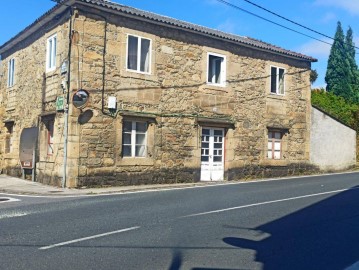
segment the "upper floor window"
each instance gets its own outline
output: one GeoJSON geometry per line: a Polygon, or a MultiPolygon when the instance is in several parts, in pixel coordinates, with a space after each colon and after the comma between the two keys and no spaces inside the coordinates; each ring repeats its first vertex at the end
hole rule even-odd
{"type": "Polygon", "coordinates": [[[14,81],[15,69],[15,59],[13,58],[9,60],[8,65],[8,76],[7,85],[8,87],[12,87],[14,85],[15,79],[14,81]]]}
{"type": "Polygon", "coordinates": [[[147,136],[147,123],[143,122],[129,121],[123,121],[122,146],[122,152],[123,157],[146,157],[147,147],[147,142],[146,144],[147,136]]]}
{"type": "Polygon", "coordinates": [[[281,159],[282,157],[282,141],[283,133],[279,131],[273,130],[268,130],[268,150],[267,155],[268,159],[281,159]]]}
{"type": "Polygon", "coordinates": [[[221,86],[225,86],[226,76],[226,61],[225,56],[220,55],[211,53],[208,53],[208,57],[207,76],[207,83],[221,86]]]}
{"type": "Polygon", "coordinates": [[[55,34],[47,39],[47,45],[46,64],[46,71],[51,71],[55,70],[56,66],[56,60],[57,42],[57,37],[55,34]]]}
{"type": "Polygon", "coordinates": [[[284,95],[284,79],[285,71],[283,68],[275,67],[272,66],[271,69],[271,93],[280,95],[284,95]]]}
{"type": "Polygon", "coordinates": [[[152,40],[132,35],[128,35],[127,52],[127,69],[139,72],[146,73],[150,73],[151,53],[151,41],[152,40]]]}

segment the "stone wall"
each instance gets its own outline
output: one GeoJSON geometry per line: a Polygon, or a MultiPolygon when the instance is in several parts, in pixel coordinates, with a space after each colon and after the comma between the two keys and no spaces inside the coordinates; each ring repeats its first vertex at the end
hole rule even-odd
{"type": "Polygon", "coordinates": [[[55,150],[52,156],[47,156],[47,136],[44,121],[47,115],[54,113],[53,118],[55,115],[55,103],[56,97],[63,94],[61,83],[62,78],[60,70],[61,62],[67,58],[68,46],[69,25],[67,20],[68,14],[64,14],[57,21],[53,21],[43,26],[42,30],[37,32],[29,38],[24,40],[2,55],[4,76],[0,77],[1,125],[0,141],[2,142],[0,152],[0,166],[3,173],[16,176],[20,176],[22,173],[19,157],[19,146],[21,133],[24,128],[35,127],[39,127],[39,141],[37,151],[37,181],[55,185],[59,185],[62,173],[60,169],[63,161],[63,117],[61,113],[55,117],[54,141],[55,150]],[[56,60],[57,66],[57,70],[50,72],[46,72],[46,54],[47,38],[56,33],[58,39],[56,60]],[[4,152],[4,143],[7,130],[3,123],[5,121],[13,121],[12,150],[9,154],[4,152]],[[13,87],[7,87],[8,61],[13,58],[15,59],[15,83],[13,87]]]}

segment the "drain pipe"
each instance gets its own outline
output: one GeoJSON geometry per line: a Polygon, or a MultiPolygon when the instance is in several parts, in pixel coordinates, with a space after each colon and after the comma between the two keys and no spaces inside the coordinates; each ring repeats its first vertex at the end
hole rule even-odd
{"type": "Polygon", "coordinates": [[[68,135],[68,127],[69,111],[70,89],[70,82],[71,76],[70,78],[71,68],[71,56],[72,40],[73,18],[73,10],[71,6],[70,8],[70,12],[69,33],[69,41],[68,62],[68,66],[67,81],[66,102],[64,110],[64,137],[63,168],[63,175],[61,184],[62,188],[66,188],[67,172],[67,157],[68,135]]]}

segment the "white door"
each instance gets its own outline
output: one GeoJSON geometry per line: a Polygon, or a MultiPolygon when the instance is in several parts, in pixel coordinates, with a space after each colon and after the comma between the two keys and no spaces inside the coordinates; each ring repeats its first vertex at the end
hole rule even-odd
{"type": "Polygon", "coordinates": [[[201,158],[201,181],[222,181],[224,178],[224,129],[214,128],[202,128],[201,158]]]}

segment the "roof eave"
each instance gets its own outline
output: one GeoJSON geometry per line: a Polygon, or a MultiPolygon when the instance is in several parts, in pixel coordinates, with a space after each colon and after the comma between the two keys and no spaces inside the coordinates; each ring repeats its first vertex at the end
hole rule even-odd
{"type": "MultiPolygon", "coordinates": [[[[317,62],[318,60],[309,56],[303,55],[293,52],[293,54],[284,52],[277,50],[265,48],[241,41],[228,38],[218,35],[204,32],[204,31],[197,30],[185,27],[174,24],[163,22],[154,18],[150,18],[146,16],[137,15],[110,7],[106,6],[106,3],[101,5],[102,4],[96,4],[92,2],[81,1],[81,5],[92,7],[96,6],[96,8],[105,12],[109,12],[115,14],[120,14],[125,17],[143,21],[148,23],[149,22],[153,24],[164,26],[169,28],[176,29],[193,33],[198,34],[223,41],[224,40],[228,42],[233,43],[238,45],[239,44],[245,47],[282,56],[293,59],[301,61],[310,62],[317,62]],[[298,55],[292,55],[296,53],[298,55]]],[[[203,27],[204,29],[218,31],[210,28],[203,27]]]]}

